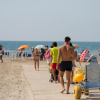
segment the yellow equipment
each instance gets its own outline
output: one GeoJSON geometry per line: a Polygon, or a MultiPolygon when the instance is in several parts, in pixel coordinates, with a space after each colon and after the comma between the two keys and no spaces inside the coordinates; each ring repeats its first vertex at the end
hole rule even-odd
{"type": "Polygon", "coordinates": [[[78,83],[78,82],[82,82],[84,79],[83,70],[82,69],[78,69],[77,71],[76,69],[75,76],[73,78],[73,82],[78,83]],[[76,73],[80,71],[81,71],[81,73],[76,73]]]}
{"type": "Polygon", "coordinates": [[[79,86],[75,86],[74,91],[74,95],[75,99],[80,99],[82,94],[82,91],[81,86],[77,85],[79,86]]]}
{"type": "Polygon", "coordinates": [[[52,73],[52,62],[49,69],[49,72],[52,73]]]}

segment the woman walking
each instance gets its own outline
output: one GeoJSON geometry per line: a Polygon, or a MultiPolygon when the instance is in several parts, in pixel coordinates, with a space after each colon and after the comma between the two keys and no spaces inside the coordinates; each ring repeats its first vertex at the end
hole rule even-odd
{"type": "Polygon", "coordinates": [[[35,70],[38,70],[39,72],[39,62],[40,54],[37,49],[36,47],[34,51],[32,54],[33,59],[35,68],[35,70]],[[37,62],[37,66],[36,68],[36,64],[37,62]]]}

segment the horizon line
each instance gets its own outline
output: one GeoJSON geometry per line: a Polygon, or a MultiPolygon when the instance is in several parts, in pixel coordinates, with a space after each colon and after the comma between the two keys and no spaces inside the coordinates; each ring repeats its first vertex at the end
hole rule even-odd
{"type": "MultiPolygon", "coordinates": [[[[25,41],[25,40],[0,40],[0,41],[16,41],[17,42],[20,41],[20,42],[32,42],[32,41],[25,41]]],[[[100,42],[100,41],[72,41],[72,42],[100,42]]],[[[39,41],[33,41],[33,42],[54,42],[54,41],[41,41],[39,40],[39,41]]],[[[57,41],[57,42],[64,42],[64,41],[57,41]]],[[[56,41],[55,41],[56,42],[56,41]]]]}

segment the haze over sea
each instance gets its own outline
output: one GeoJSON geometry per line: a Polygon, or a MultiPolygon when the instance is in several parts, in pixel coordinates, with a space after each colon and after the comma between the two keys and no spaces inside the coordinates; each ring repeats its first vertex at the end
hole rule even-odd
{"type": "MultiPolygon", "coordinates": [[[[30,47],[26,49],[26,51],[30,51],[31,49],[31,47],[36,47],[38,45],[43,45],[47,46],[48,44],[49,48],[51,46],[53,41],[0,41],[0,44],[4,45],[6,51],[8,51],[17,50],[19,46],[24,45],[29,45],[30,47]]],[[[73,45],[74,44],[80,45],[78,46],[80,47],[75,49],[76,51],[84,49],[85,51],[85,49],[92,50],[93,53],[98,53],[98,52],[100,48],[100,42],[76,42],[72,41],[73,45]]],[[[57,45],[60,46],[64,44],[64,42],[62,41],[55,41],[59,44],[57,45]]]]}

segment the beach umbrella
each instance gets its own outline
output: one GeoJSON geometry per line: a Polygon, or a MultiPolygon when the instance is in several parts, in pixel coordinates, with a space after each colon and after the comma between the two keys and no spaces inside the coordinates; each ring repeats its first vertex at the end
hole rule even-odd
{"type": "Polygon", "coordinates": [[[17,50],[22,50],[30,47],[31,46],[25,45],[20,46],[17,50]]]}
{"type": "Polygon", "coordinates": [[[86,51],[85,49],[81,55],[80,60],[80,61],[84,61],[85,58],[88,52],[88,49],[86,49],[86,51]]]}
{"type": "Polygon", "coordinates": [[[80,47],[76,44],[72,44],[73,47],[80,47]]]}
{"type": "Polygon", "coordinates": [[[43,45],[38,45],[34,48],[40,49],[42,48],[45,49],[47,48],[43,45]]]}

